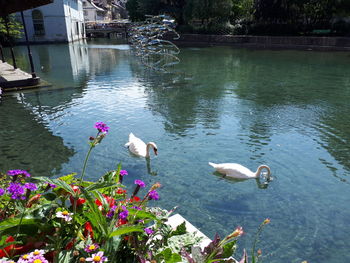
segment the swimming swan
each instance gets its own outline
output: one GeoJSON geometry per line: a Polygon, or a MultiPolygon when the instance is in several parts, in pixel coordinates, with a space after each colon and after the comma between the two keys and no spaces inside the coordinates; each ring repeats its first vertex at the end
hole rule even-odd
{"type": "Polygon", "coordinates": [[[125,147],[128,147],[130,151],[131,152],[136,155],[142,157],[148,158],[150,157],[150,153],[149,152],[150,148],[153,148],[154,154],[157,155],[158,153],[157,147],[155,143],[153,142],[148,142],[147,145],[139,138],[138,138],[132,133],[130,133],[129,136],[129,140],[125,145],[125,147]]]}
{"type": "Polygon", "coordinates": [[[239,164],[235,163],[225,163],[217,164],[209,162],[209,166],[210,165],[217,170],[216,171],[229,177],[237,178],[238,179],[242,179],[259,178],[260,176],[261,170],[265,168],[268,172],[267,177],[269,180],[271,173],[271,172],[270,168],[266,165],[260,165],[255,173],[253,172],[249,169],[239,164]]]}

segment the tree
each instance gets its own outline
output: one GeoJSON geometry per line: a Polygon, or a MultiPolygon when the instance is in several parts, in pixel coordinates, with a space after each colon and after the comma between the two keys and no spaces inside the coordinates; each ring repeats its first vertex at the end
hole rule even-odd
{"type": "Polygon", "coordinates": [[[0,17],[0,42],[3,43],[8,43],[13,41],[16,39],[21,38],[22,34],[23,27],[21,23],[17,21],[14,15],[10,15],[7,17],[0,17]],[[7,27],[6,25],[7,22],[7,27]]]}

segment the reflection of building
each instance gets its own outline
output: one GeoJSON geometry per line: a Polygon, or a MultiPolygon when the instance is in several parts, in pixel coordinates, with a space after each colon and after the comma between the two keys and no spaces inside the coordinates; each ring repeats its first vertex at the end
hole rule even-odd
{"type": "Polygon", "coordinates": [[[24,16],[28,33],[29,41],[34,42],[69,42],[81,39],[85,37],[84,21],[82,4],[82,0],[56,0],[51,4],[46,5],[37,8],[24,11],[24,16]]]}

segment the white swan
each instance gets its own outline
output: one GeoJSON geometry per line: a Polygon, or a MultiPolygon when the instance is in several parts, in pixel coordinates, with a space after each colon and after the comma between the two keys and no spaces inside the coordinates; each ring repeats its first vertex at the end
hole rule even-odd
{"type": "Polygon", "coordinates": [[[239,164],[235,163],[225,163],[217,164],[209,162],[209,166],[210,165],[217,170],[216,171],[229,177],[237,178],[238,179],[242,179],[259,178],[262,169],[266,169],[268,173],[267,176],[268,180],[270,178],[271,172],[270,168],[266,165],[260,165],[255,173],[253,172],[249,169],[239,164]]]}
{"type": "Polygon", "coordinates": [[[148,158],[150,157],[150,153],[149,152],[150,148],[153,148],[154,154],[157,155],[158,154],[158,150],[156,144],[153,142],[149,142],[146,144],[139,138],[138,138],[132,133],[130,133],[129,136],[129,141],[124,145],[129,148],[130,152],[138,156],[148,158]]]}

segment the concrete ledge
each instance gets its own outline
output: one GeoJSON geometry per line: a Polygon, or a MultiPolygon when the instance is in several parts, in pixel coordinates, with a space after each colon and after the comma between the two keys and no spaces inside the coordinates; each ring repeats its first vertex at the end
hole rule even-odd
{"type": "Polygon", "coordinates": [[[331,51],[350,51],[350,37],[313,37],[291,36],[258,36],[236,35],[213,35],[191,34],[182,34],[178,40],[172,40],[170,36],[166,38],[179,45],[221,45],[242,47],[259,48],[296,49],[309,49],[331,51]]]}

